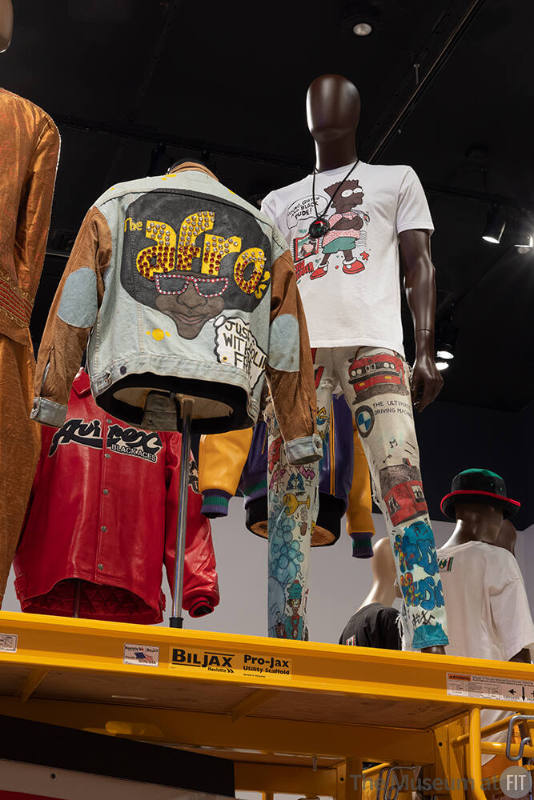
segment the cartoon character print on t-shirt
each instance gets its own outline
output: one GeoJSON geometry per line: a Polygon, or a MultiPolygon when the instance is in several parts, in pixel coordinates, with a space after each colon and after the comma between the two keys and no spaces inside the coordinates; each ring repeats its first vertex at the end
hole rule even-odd
{"type": "MultiPolygon", "coordinates": [[[[293,240],[293,253],[296,271],[297,281],[307,275],[312,280],[324,277],[330,268],[341,269],[346,275],[354,275],[364,270],[370,254],[366,245],[366,226],[370,219],[369,215],[359,207],[363,204],[364,192],[358,179],[337,182],[323,189],[329,199],[322,202],[319,196],[317,203],[317,214],[321,216],[321,211],[330,203],[327,215],[329,229],[321,239],[317,240],[309,236],[306,227],[298,229],[298,233],[293,240]]],[[[299,222],[309,226],[310,213],[315,215],[315,207],[305,200],[291,206],[288,213],[288,226],[291,227],[291,216],[299,218],[299,222]]]]}

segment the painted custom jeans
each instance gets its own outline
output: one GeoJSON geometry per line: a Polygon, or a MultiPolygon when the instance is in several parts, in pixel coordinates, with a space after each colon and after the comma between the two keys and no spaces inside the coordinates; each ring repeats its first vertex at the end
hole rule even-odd
{"type": "Polygon", "coordinates": [[[283,442],[274,413],[272,403],[268,402],[265,413],[268,432],[268,465],[267,469],[268,493],[268,635],[272,637],[308,640],[307,616],[306,618],[311,538],[318,511],[318,486],[319,462],[298,466],[290,465],[287,461],[283,442]]]}
{"type": "MultiPolygon", "coordinates": [[[[318,348],[315,354],[315,370],[318,378],[317,407],[330,408],[332,392],[340,386],[355,419],[371,474],[375,499],[383,514],[395,557],[398,582],[404,598],[404,638],[413,650],[448,643],[445,606],[436,553],[435,543],[422,486],[419,465],[419,452],[414,425],[409,378],[409,368],[405,360],[392,350],[368,347],[350,348],[318,348]]],[[[328,424],[328,419],[319,419],[319,426],[328,424]]]]}

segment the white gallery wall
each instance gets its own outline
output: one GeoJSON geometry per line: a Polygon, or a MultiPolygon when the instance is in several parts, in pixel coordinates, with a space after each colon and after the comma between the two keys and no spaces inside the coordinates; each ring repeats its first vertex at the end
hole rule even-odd
{"type": "MultiPolygon", "coordinates": [[[[267,543],[245,529],[242,500],[236,497],[230,501],[230,512],[227,518],[213,521],[212,528],[220,583],[221,603],[214,613],[197,621],[186,616],[185,624],[188,628],[265,636],[267,624],[266,600],[267,582],[267,543]]],[[[345,531],[343,519],[341,539],[333,547],[313,548],[311,563],[311,585],[308,620],[311,640],[336,643],[345,624],[363,600],[372,584],[369,560],[352,558],[351,542],[345,531]]],[[[518,534],[517,557],[523,573],[532,609],[534,614],[534,527],[518,534]]],[[[453,524],[445,522],[434,522],[433,527],[438,548],[451,535],[453,524]]],[[[15,594],[11,575],[3,607],[7,611],[21,611],[15,594]]],[[[381,515],[374,515],[376,531],[375,538],[380,538],[386,534],[381,515]]],[[[170,596],[167,589],[167,616],[170,609],[170,596]]]]}

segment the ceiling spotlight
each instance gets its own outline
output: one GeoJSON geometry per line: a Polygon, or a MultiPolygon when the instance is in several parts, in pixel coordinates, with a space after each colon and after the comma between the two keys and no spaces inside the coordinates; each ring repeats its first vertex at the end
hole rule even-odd
{"type": "Polygon", "coordinates": [[[365,37],[371,34],[373,29],[371,24],[365,22],[361,22],[353,25],[353,32],[356,36],[365,37]]]}
{"type": "Polygon", "coordinates": [[[515,247],[519,249],[517,250],[522,253],[527,252],[534,246],[534,239],[533,235],[529,232],[522,232],[516,236],[515,247]]]}
{"type": "Polygon", "coordinates": [[[436,354],[438,359],[439,358],[448,361],[454,359],[454,354],[451,349],[447,349],[445,346],[445,349],[439,349],[436,354]]]}
{"type": "Polygon", "coordinates": [[[490,210],[487,217],[486,227],[483,234],[482,239],[487,242],[495,244],[499,244],[506,225],[506,218],[500,206],[493,206],[490,210]]]}
{"type": "Polygon", "coordinates": [[[436,361],[435,363],[436,367],[439,371],[443,371],[449,368],[450,364],[446,361],[436,361]]]}

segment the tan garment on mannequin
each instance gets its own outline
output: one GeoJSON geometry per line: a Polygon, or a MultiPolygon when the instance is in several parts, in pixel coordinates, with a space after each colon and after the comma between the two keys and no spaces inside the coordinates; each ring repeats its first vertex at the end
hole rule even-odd
{"type": "Polygon", "coordinates": [[[0,602],[2,597],[19,535],[38,457],[40,443],[38,426],[29,419],[31,406],[34,363],[29,327],[30,318],[44,260],[59,149],[59,134],[48,114],[27,100],[0,88],[0,145],[4,167],[0,174],[0,602]]]}

